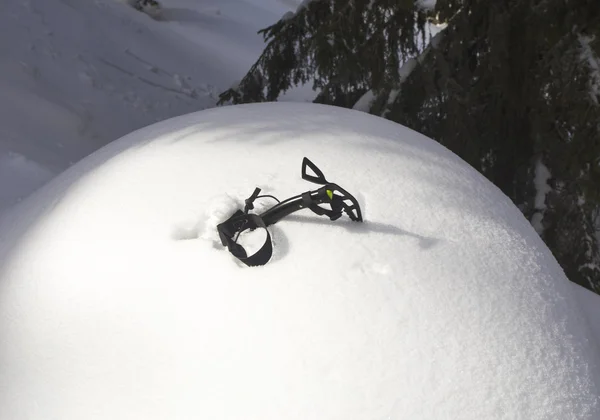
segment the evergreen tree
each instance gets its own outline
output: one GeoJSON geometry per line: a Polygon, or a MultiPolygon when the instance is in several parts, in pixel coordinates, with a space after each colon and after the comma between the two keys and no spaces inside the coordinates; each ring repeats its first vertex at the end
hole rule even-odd
{"type": "Polygon", "coordinates": [[[314,0],[294,14],[261,31],[268,43],[264,52],[239,85],[222,94],[221,102],[239,103],[276,100],[279,95],[295,85],[311,81],[318,94],[315,102],[351,107],[366,93],[371,98],[369,111],[410,127],[438,141],[456,153],[502,189],[532,222],[571,280],[600,293],[600,253],[598,229],[600,222],[600,6],[599,0],[438,0],[434,10],[423,9],[421,0],[314,0]],[[427,32],[427,21],[447,24],[444,30],[432,39],[427,32]]]}
{"type": "Polygon", "coordinates": [[[314,102],[346,106],[351,106],[369,89],[379,89],[399,82],[398,68],[403,61],[419,52],[419,43],[425,43],[426,12],[419,10],[416,14],[413,1],[371,0],[318,0],[306,3],[294,16],[286,15],[282,20],[259,32],[269,41],[265,50],[238,86],[221,95],[221,103],[227,102],[240,103],[275,100],[279,95],[294,86],[312,81],[314,89],[320,92],[314,102]]]}

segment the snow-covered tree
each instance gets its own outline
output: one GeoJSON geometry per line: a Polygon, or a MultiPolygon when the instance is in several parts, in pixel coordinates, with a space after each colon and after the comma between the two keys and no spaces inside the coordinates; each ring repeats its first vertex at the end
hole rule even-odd
{"type": "Polygon", "coordinates": [[[222,101],[245,102],[274,100],[283,92],[295,85],[312,81],[315,90],[320,92],[315,102],[340,105],[351,107],[368,89],[381,89],[399,82],[398,68],[403,61],[419,52],[419,46],[425,42],[427,11],[416,10],[412,1],[354,0],[318,0],[303,3],[295,14],[289,13],[272,26],[260,31],[269,42],[265,50],[238,87],[222,94],[222,101]]]}
{"type": "Polygon", "coordinates": [[[470,0],[406,1],[374,0],[312,0],[261,32],[268,43],[263,53],[238,86],[222,93],[221,103],[239,103],[276,100],[282,93],[296,85],[311,82],[318,93],[314,102],[359,108],[406,125],[435,139],[456,153],[485,175],[515,202],[547,243],[571,280],[600,292],[600,254],[598,234],[600,203],[600,3],[596,0],[517,0],[495,1],[470,0]],[[433,24],[442,25],[441,32],[432,37],[433,24]]]}

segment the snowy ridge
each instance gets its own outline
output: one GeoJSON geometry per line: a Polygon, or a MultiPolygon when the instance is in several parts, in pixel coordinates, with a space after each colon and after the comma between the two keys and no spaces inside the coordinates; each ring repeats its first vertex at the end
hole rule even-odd
{"type": "Polygon", "coordinates": [[[571,284],[527,220],[501,192],[453,154],[431,140],[391,122],[359,112],[311,104],[276,103],[213,109],[166,121],[128,135],[78,163],[15,208],[0,224],[3,240],[0,251],[0,418],[122,419],[129,418],[366,419],[597,419],[600,415],[600,354],[571,284]],[[257,187],[282,199],[315,187],[300,179],[301,158],[308,155],[328,176],[358,197],[366,220],[362,225],[343,219],[333,222],[308,212],[297,213],[272,226],[275,254],[265,267],[245,268],[218,243],[214,226],[257,187]]]}

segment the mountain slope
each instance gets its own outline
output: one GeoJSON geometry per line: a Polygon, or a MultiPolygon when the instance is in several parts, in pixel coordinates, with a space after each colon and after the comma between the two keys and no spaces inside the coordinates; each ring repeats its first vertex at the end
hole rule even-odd
{"type": "Polygon", "coordinates": [[[211,5],[218,2],[165,1],[165,21],[156,21],[117,0],[78,1],[74,0],[17,0],[3,4],[0,20],[4,35],[0,38],[0,204],[0,212],[73,163],[112,140],[141,127],[166,118],[214,106],[217,93],[239,78],[262,48],[262,40],[255,32],[264,22],[277,20],[284,4],[264,0],[252,15],[248,13],[249,5],[243,0],[223,2],[218,8],[211,5]]]}

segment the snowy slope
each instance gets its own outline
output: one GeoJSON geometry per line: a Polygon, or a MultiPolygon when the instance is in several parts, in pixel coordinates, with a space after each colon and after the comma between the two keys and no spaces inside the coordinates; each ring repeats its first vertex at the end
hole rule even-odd
{"type": "Polygon", "coordinates": [[[251,66],[257,59],[264,48],[263,36],[253,36],[258,30],[271,25],[287,12],[291,10],[295,10],[302,0],[197,0],[163,0],[163,9],[159,17],[162,21],[170,23],[170,28],[182,35],[208,53],[214,60],[218,61],[223,69],[234,75],[229,81],[243,77],[251,66]]]}
{"type": "Polygon", "coordinates": [[[277,20],[285,8],[295,6],[272,0],[256,0],[262,7],[252,9],[246,0],[225,0],[216,8],[217,1],[165,0],[165,21],[157,21],[128,7],[123,0],[11,0],[3,3],[0,24],[3,34],[0,43],[0,212],[76,161],[109,142],[138,128],[166,118],[214,106],[218,94],[242,76],[262,50],[262,39],[255,32],[266,23],[277,20]]]}
{"type": "Polygon", "coordinates": [[[600,419],[600,354],[573,288],[537,234],[507,197],[461,160],[435,142],[391,122],[358,112],[320,105],[279,103],[213,109],[166,121],[128,135],[79,162],[4,216],[0,224],[0,413],[2,419],[316,419],[500,419],[600,419]],[[308,212],[298,213],[269,228],[276,246],[273,258],[265,267],[243,267],[220,244],[214,227],[257,187],[282,199],[315,187],[300,179],[300,162],[305,155],[314,161],[328,177],[356,195],[366,216],[363,225],[343,219],[333,222],[308,212]]]}
{"type": "Polygon", "coordinates": [[[576,284],[573,284],[578,301],[586,317],[589,326],[593,332],[594,337],[600,349],[600,296],[576,284]]]}

